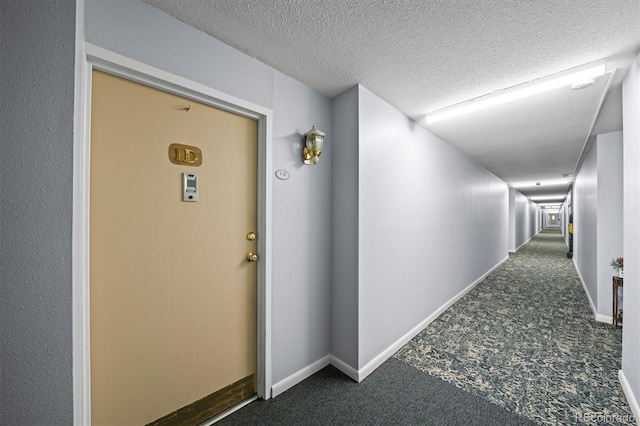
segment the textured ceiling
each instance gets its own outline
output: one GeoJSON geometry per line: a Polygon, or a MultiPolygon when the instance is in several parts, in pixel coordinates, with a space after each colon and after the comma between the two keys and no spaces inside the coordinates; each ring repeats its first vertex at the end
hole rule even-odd
{"type": "MultiPolygon", "coordinates": [[[[573,173],[590,135],[622,129],[620,83],[640,45],[640,1],[634,0],[348,0],[143,0],[148,3],[205,32],[315,89],[330,98],[357,84],[361,84],[477,161],[505,181],[557,179],[564,173],[573,173]],[[595,85],[580,91],[561,89],[487,111],[463,116],[427,127],[423,117],[426,113],[601,59],[607,59],[608,70],[617,69],[607,86],[607,76],[599,78],[595,85]]],[[[542,191],[538,188],[531,191],[520,189],[526,195],[542,191]]],[[[555,189],[556,193],[567,193],[565,186],[555,189]]]]}
{"type": "Polygon", "coordinates": [[[563,173],[573,173],[579,155],[585,143],[600,101],[606,87],[607,75],[597,79],[595,84],[585,89],[574,91],[567,86],[498,107],[479,111],[464,118],[464,125],[446,120],[428,126],[433,132],[459,149],[466,152],[490,170],[498,171],[501,178],[508,182],[514,182],[559,179],[563,173]]]}

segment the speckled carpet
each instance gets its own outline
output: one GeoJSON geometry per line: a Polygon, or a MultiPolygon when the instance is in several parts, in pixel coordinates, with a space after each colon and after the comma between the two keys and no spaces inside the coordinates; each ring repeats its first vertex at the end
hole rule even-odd
{"type": "Polygon", "coordinates": [[[602,323],[596,322],[572,261],[566,257],[567,248],[559,231],[544,230],[528,243],[394,355],[399,360],[540,424],[556,425],[577,424],[636,424],[617,378],[621,363],[621,329],[602,323]]]}

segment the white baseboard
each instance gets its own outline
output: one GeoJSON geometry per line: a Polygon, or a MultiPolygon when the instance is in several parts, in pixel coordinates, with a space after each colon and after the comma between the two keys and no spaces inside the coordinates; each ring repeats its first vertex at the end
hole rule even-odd
{"type": "Polygon", "coordinates": [[[355,381],[360,383],[360,378],[358,370],[354,368],[340,359],[332,355],[330,357],[330,363],[336,368],[355,381]]]}
{"type": "Polygon", "coordinates": [[[514,250],[509,250],[509,253],[515,254],[517,251],[529,242],[543,230],[539,230],[533,234],[528,240],[523,243],[518,247],[514,250]]]}
{"type": "Polygon", "coordinates": [[[427,318],[417,325],[360,369],[355,368],[333,355],[328,355],[282,380],[272,386],[272,397],[279,395],[322,369],[330,364],[358,383],[363,380],[388,359],[398,350],[407,343],[428,325],[436,319],[447,309],[487,277],[492,272],[509,259],[508,255],[492,268],[448,301],[427,318]]]}
{"type": "Polygon", "coordinates": [[[455,300],[448,302],[431,315],[416,326],[369,362],[357,372],[358,377],[357,381],[359,382],[363,380],[388,359],[403,346],[419,333],[445,311],[456,300],[460,297],[456,296],[455,300]]]}
{"type": "Polygon", "coordinates": [[[515,251],[510,251],[510,253],[515,253],[521,248],[529,242],[537,235],[542,231],[538,231],[526,241],[516,248],[515,251]]]}
{"type": "Polygon", "coordinates": [[[604,323],[613,324],[613,318],[614,317],[601,314],[596,314],[596,318],[595,316],[596,321],[604,323]]]}
{"type": "Polygon", "coordinates": [[[629,405],[636,420],[640,419],[640,404],[638,400],[635,396],[629,384],[623,371],[620,369],[618,375],[620,383],[629,405]]]}
{"type": "Polygon", "coordinates": [[[369,362],[365,366],[358,370],[358,382],[365,378],[381,365],[402,347],[442,314],[447,309],[466,294],[478,284],[484,280],[489,274],[509,259],[508,255],[504,258],[488,271],[439,308],[432,314],[420,323],[369,362]]]}
{"type": "MultiPolygon", "coordinates": [[[[599,320],[599,315],[588,290],[585,282],[579,268],[575,257],[572,258],[573,263],[582,285],[584,291],[587,297],[595,319],[597,321],[606,322],[599,320]]],[[[611,322],[613,318],[609,317],[609,322],[611,322]]]]}
{"type": "Polygon", "coordinates": [[[331,355],[327,355],[322,358],[282,380],[272,385],[271,394],[273,398],[280,394],[306,379],[330,364],[331,355]]]}
{"type": "Polygon", "coordinates": [[[588,291],[585,282],[574,257],[572,259],[576,270],[582,284],[583,289],[588,299],[591,308],[594,315],[595,320],[599,322],[611,324],[613,323],[613,317],[598,313],[596,308],[588,291]]]}

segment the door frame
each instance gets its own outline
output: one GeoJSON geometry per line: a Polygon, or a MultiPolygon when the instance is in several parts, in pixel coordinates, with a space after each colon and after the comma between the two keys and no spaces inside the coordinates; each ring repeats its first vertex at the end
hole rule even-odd
{"type": "Polygon", "coordinates": [[[270,178],[272,167],[272,110],[229,95],[201,84],[126,57],[89,43],[84,43],[80,76],[76,75],[81,94],[75,94],[80,101],[77,111],[74,141],[73,201],[74,208],[72,225],[73,235],[72,263],[73,307],[73,382],[74,424],[91,424],[91,365],[90,342],[90,278],[89,227],[91,127],[92,71],[98,70],[256,120],[258,124],[258,220],[257,229],[260,260],[257,264],[257,394],[265,400],[271,397],[272,376],[271,365],[271,329],[272,207],[272,182],[270,178]]]}

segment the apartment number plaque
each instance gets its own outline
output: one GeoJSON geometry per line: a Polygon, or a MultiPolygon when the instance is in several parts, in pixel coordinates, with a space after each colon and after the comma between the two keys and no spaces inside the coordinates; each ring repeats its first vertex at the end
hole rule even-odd
{"type": "Polygon", "coordinates": [[[195,146],[191,146],[187,145],[174,143],[169,146],[168,152],[171,163],[182,165],[193,166],[200,166],[202,163],[202,154],[201,149],[195,146]]]}

